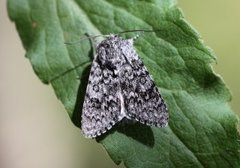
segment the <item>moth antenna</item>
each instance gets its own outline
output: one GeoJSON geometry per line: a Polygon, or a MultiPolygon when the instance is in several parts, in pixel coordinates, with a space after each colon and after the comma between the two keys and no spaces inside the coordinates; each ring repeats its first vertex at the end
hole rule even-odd
{"type": "MultiPolygon", "coordinates": [[[[80,38],[80,40],[72,42],[64,42],[64,44],[70,45],[77,44],[84,40],[88,39],[92,40],[90,39],[94,39],[100,37],[108,37],[109,35],[110,34],[107,34],[103,35],[99,35],[93,36],[87,35],[89,36],[80,38]]],[[[151,32],[160,31],[158,30],[151,30],[141,29],[137,29],[135,30],[128,30],[116,33],[116,34],[120,35],[118,34],[123,34],[133,32],[151,32]]],[[[136,39],[140,36],[139,35],[134,38],[135,39],[136,39]]]]}
{"type": "Polygon", "coordinates": [[[90,58],[93,60],[96,54],[96,50],[95,49],[97,45],[95,39],[96,37],[95,35],[95,38],[91,38],[91,36],[90,35],[86,33],[86,36],[89,37],[90,43],[91,43],[92,51],[92,56],[94,57],[90,58]]]}
{"type": "Polygon", "coordinates": [[[128,30],[121,32],[117,33],[118,35],[132,32],[139,32],[139,34],[138,34],[134,37],[132,38],[135,42],[140,36],[141,35],[146,32],[150,32],[161,31],[159,30],[147,30],[141,29],[137,29],[135,30],[128,30]]]}
{"type": "Polygon", "coordinates": [[[90,65],[92,65],[88,62],[83,62],[85,63],[81,63],[75,66],[74,67],[67,70],[49,79],[48,82],[54,81],[55,80],[61,77],[74,70],[75,70],[81,66],[85,66],[89,64],[90,65]]]}
{"type": "Polygon", "coordinates": [[[90,40],[100,37],[106,37],[110,35],[101,35],[91,36],[87,35],[89,36],[80,38],[80,40],[72,42],[64,42],[64,44],[71,45],[77,44],[84,40],[90,39],[88,40],[90,40]]]}
{"type": "Polygon", "coordinates": [[[118,34],[122,34],[132,32],[151,32],[160,31],[158,30],[151,30],[141,29],[137,29],[135,30],[128,30],[117,33],[118,34]]]}
{"type": "MultiPolygon", "coordinates": [[[[96,42],[94,42],[95,39],[99,37],[107,37],[110,35],[108,34],[102,35],[98,35],[92,36],[87,33],[85,33],[85,37],[81,37],[80,40],[72,42],[64,42],[64,44],[68,45],[72,45],[77,44],[84,40],[90,40],[93,52],[93,56],[92,61],[96,55],[96,51],[93,49],[97,47],[96,42]]],[[[81,63],[77,65],[72,68],[69,69],[54,77],[49,80],[49,82],[58,78],[63,75],[64,75],[69,72],[76,69],[86,63],[81,63]]],[[[133,32],[138,32],[142,33],[147,32],[151,32],[160,31],[158,30],[147,30],[141,29],[137,29],[135,30],[128,30],[117,33],[116,34],[116,35],[128,33],[133,32]]],[[[137,34],[133,39],[134,41],[138,39],[140,36],[140,34],[137,34]]]]}

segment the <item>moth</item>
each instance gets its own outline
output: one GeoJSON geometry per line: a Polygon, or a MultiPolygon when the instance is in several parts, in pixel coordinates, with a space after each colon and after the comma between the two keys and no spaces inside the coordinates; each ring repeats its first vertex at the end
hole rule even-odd
{"type": "Polygon", "coordinates": [[[134,38],[128,39],[124,39],[118,35],[109,35],[101,42],[96,46],[96,54],[92,63],[87,87],[83,105],[81,126],[84,136],[88,138],[93,138],[101,135],[113,127],[113,126],[124,118],[137,121],[150,126],[163,127],[167,126],[169,117],[168,115],[167,108],[162,97],[142,61],[136,52],[133,45],[134,43],[134,38]]]}

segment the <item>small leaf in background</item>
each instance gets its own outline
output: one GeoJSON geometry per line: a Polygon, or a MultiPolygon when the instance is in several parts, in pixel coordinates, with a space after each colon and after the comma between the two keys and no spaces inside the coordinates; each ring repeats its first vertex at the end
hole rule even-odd
{"type": "MultiPolygon", "coordinates": [[[[163,96],[169,109],[170,116],[169,127],[161,129],[142,125],[138,123],[126,125],[119,125],[97,140],[102,143],[112,159],[118,164],[122,161],[128,168],[177,167],[239,167],[240,163],[239,150],[239,135],[236,128],[237,118],[228,105],[231,95],[220,77],[213,72],[210,64],[215,62],[215,57],[209,48],[204,45],[197,32],[187,23],[177,5],[175,0],[134,0],[130,1],[114,0],[77,0],[73,1],[64,0],[52,1],[18,0],[8,0],[8,10],[10,19],[14,21],[26,52],[26,56],[30,61],[36,74],[45,83],[52,85],[57,97],[64,105],[73,122],[78,126],[81,120],[81,110],[90,66],[93,54],[89,40],[83,41],[75,45],[68,45],[64,43],[78,41],[84,34],[93,35],[116,33],[120,31],[141,29],[158,30],[152,33],[145,33],[135,42],[135,48],[153,77],[163,96]]],[[[131,33],[125,36],[132,37],[137,34],[131,33]]]]}

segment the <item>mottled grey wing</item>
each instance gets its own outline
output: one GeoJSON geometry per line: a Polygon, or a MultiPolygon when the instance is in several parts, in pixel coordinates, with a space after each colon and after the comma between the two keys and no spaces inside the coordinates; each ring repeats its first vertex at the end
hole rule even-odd
{"type": "Polygon", "coordinates": [[[83,106],[82,117],[82,121],[81,125],[83,134],[88,138],[92,138],[100,135],[108,130],[117,122],[123,118],[121,111],[120,84],[117,79],[113,77],[113,72],[105,68],[100,67],[100,62],[98,61],[98,57],[97,55],[94,61],[93,61],[90,73],[83,106]]]}
{"type": "MultiPolygon", "coordinates": [[[[143,63],[140,59],[133,47],[129,46],[128,45],[128,49],[124,48],[122,50],[124,55],[127,62],[121,69],[120,74],[120,79],[121,87],[124,103],[124,107],[128,118],[136,120],[148,125],[152,125],[160,127],[165,127],[168,122],[168,114],[166,106],[163,99],[160,94],[152,79],[143,63]]],[[[130,41],[130,45],[134,43],[130,41]]]]}

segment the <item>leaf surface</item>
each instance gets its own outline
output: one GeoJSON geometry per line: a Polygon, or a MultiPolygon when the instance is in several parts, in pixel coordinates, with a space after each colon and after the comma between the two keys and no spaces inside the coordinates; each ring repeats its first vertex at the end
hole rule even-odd
{"type": "MultiPolygon", "coordinates": [[[[236,128],[237,118],[228,105],[231,95],[220,77],[213,72],[210,64],[215,62],[215,57],[211,50],[203,44],[202,40],[196,31],[186,21],[174,0],[133,0],[129,1],[115,0],[59,0],[55,1],[33,0],[8,0],[8,10],[10,19],[14,21],[26,52],[26,56],[30,61],[35,72],[43,82],[52,86],[58,99],[63,103],[69,115],[77,126],[80,126],[82,105],[86,87],[89,70],[93,54],[89,40],[79,40],[84,34],[93,35],[116,33],[127,30],[145,29],[156,31],[142,34],[135,44],[136,49],[160,90],[166,102],[170,115],[169,126],[161,129],[138,124],[120,124],[116,126],[103,136],[97,139],[105,148],[113,160],[118,164],[122,161],[128,168],[181,167],[239,167],[240,163],[239,154],[239,135],[236,128]],[[68,45],[64,42],[73,42],[78,40],[79,43],[68,45]]],[[[138,32],[123,34],[126,38],[134,37],[138,32]]]]}

